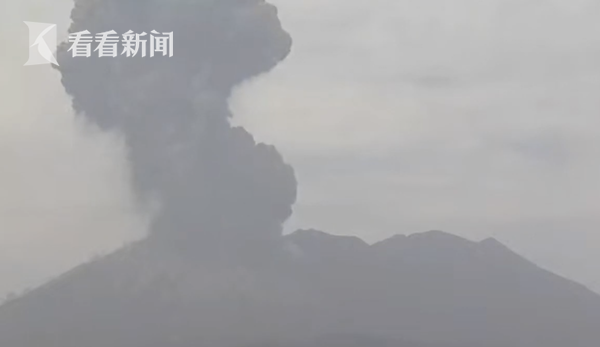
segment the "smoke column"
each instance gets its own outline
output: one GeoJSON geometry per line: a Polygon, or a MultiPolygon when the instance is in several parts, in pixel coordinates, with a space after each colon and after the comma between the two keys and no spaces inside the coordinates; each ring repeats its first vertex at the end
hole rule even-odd
{"type": "Polygon", "coordinates": [[[70,32],[89,30],[92,34],[112,30],[120,34],[132,30],[137,33],[153,31],[174,32],[174,57],[73,58],[67,44],[62,45],[57,54],[64,87],[72,97],[75,111],[104,130],[121,134],[127,144],[133,173],[133,184],[137,195],[143,202],[158,201],[161,207],[151,227],[150,238],[182,248],[187,247],[196,250],[208,244],[212,250],[217,245],[263,245],[278,240],[282,230],[282,224],[291,214],[291,207],[296,198],[296,182],[293,169],[285,163],[274,147],[256,143],[251,135],[242,128],[230,126],[228,100],[234,86],[247,79],[270,70],[289,54],[292,39],[281,27],[275,7],[260,0],[199,0],[191,1],[75,0],[70,32]]]}

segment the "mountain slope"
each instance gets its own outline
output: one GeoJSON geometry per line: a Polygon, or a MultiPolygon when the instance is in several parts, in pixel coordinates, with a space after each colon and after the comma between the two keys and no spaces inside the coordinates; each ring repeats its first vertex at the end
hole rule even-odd
{"type": "Polygon", "coordinates": [[[600,339],[600,297],[579,285],[540,269],[494,240],[476,243],[438,232],[394,238],[369,246],[354,238],[338,237],[315,231],[300,231],[283,239],[281,252],[273,254],[269,262],[253,263],[248,261],[192,260],[149,240],[138,243],[106,257],[82,266],[43,287],[0,307],[0,345],[8,347],[90,347],[125,346],[129,347],[190,346],[247,346],[259,341],[277,341],[280,346],[329,346],[334,342],[321,343],[322,339],[354,339],[358,344],[364,338],[395,343],[390,341],[416,341],[434,346],[560,347],[565,346],[596,347],[600,339]]]}

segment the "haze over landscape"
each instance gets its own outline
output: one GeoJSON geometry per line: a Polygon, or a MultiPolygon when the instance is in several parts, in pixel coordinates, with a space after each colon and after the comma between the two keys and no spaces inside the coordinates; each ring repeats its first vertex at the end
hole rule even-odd
{"type": "Polygon", "coordinates": [[[600,297],[580,285],[541,269],[528,260],[599,292],[598,261],[598,128],[599,53],[597,5],[589,0],[564,3],[509,1],[344,1],[274,1],[278,9],[259,0],[182,3],[78,0],[70,22],[71,2],[9,1],[0,28],[2,46],[15,48],[2,53],[3,99],[0,122],[0,190],[0,293],[18,292],[61,277],[0,307],[0,345],[11,347],[60,346],[190,346],[200,344],[247,347],[255,344],[411,346],[595,346],[599,340],[600,297]],[[63,45],[58,51],[60,68],[24,67],[27,37],[22,20],[58,23],[63,38],[67,30],[144,29],[148,24],[177,32],[176,57],[150,60],[72,60],[63,45]],[[448,231],[475,241],[437,231],[400,236],[434,229],[448,231]]]}
{"type": "MultiPolygon", "coordinates": [[[[289,58],[271,73],[239,88],[234,97],[235,122],[245,124],[258,139],[276,144],[294,166],[299,178],[299,197],[288,231],[301,227],[317,227],[338,234],[355,234],[373,242],[394,234],[440,229],[478,240],[494,235],[540,264],[600,290],[596,265],[598,261],[598,205],[597,122],[598,59],[597,14],[594,1],[547,2],[519,1],[426,1],[416,5],[406,1],[304,1],[275,0],[286,29],[294,35],[294,48],[289,58]]],[[[70,267],[94,253],[110,249],[143,233],[144,218],[136,214],[127,180],[125,155],[119,140],[73,121],[70,105],[56,72],[42,67],[20,67],[26,59],[26,27],[21,20],[58,23],[61,33],[68,27],[71,1],[5,1],[0,34],[4,47],[1,57],[3,99],[0,131],[2,170],[0,271],[5,274],[0,293],[25,287],[70,267]]]]}

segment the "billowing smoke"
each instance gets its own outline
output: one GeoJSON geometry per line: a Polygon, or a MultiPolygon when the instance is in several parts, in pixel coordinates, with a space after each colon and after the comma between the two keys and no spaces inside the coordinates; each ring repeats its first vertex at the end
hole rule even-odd
{"type": "Polygon", "coordinates": [[[63,84],[73,99],[73,106],[78,113],[104,130],[117,132],[123,136],[128,146],[133,175],[133,185],[141,201],[159,201],[160,209],[151,228],[151,237],[181,246],[190,245],[196,249],[202,245],[229,244],[265,244],[280,237],[283,222],[289,217],[296,197],[296,182],[292,168],[286,164],[274,147],[257,143],[245,129],[230,126],[228,100],[233,87],[247,79],[270,70],[289,54],[291,38],[282,28],[275,8],[261,0],[145,0],[75,0],[70,33],[85,30],[95,33],[113,30],[120,34],[132,30],[137,33],[153,31],[174,32],[174,57],[163,57],[73,58],[67,43],[59,47],[58,58],[63,84]]]}

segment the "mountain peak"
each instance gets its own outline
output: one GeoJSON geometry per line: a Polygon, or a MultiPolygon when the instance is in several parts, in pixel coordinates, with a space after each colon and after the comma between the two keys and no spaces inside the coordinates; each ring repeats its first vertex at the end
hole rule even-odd
{"type": "Polygon", "coordinates": [[[313,229],[300,229],[285,237],[286,243],[294,248],[297,254],[299,254],[316,259],[345,257],[363,253],[368,250],[369,246],[365,241],[355,236],[340,236],[329,234],[319,230],[313,229]]]}
{"type": "Polygon", "coordinates": [[[390,252],[399,254],[405,252],[421,256],[427,257],[427,254],[435,255],[441,252],[447,252],[454,253],[467,251],[473,249],[476,243],[455,235],[441,231],[434,230],[426,232],[415,233],[408,236],[400,235],[396,235],[377,243],[372,246],[375,250],[385,253],[390,252]]]}
{"type": "Polygon", "coordinates": [[[491,237],[483,240],[478,243],[479,246],[484,248],[485,249],[490,249],[506,251],[513,253],[507,246],[495,238],[491,237]]]}
{"type": "Polygon", "coordinates": [[[431,242],[450,242],[466,244],[472,244],[473,242],[459,236],[446,232],[438,230],[430,230],[430,231],[412,234],[408,236],[409,239],[414,240],[424,241],[431,242]]]}

